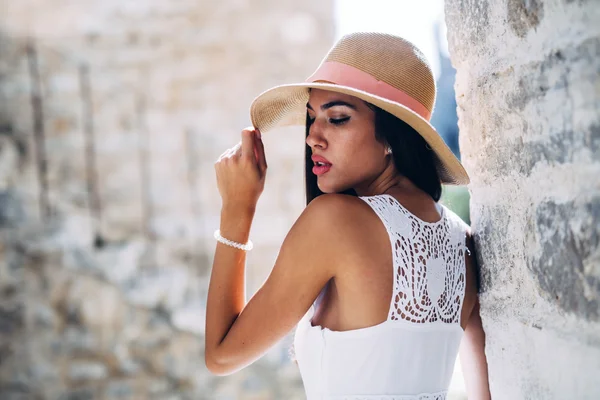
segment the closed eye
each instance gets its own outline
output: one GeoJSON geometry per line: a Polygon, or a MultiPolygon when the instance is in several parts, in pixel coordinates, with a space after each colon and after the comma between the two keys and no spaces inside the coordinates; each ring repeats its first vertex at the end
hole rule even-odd
{"type": "Polygon", "coordinates": [[[348,117],[339,118],[339,119],[330,118],[329,121],[331,123],[335,125],[340,125],[346,122],[350,119],[349,115],[348,117]]]}

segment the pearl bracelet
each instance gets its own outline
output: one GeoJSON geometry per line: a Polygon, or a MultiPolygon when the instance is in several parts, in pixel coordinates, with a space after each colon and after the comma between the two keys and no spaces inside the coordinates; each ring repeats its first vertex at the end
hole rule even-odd
{"type": "Polygon", "coordinates": [[[225,238],[220,235],[220,230],[216,230],[214,233],[214,236],[216,240],[224,244],[240,249],[245,251],[249,251],[253,249],[253,244],[251,240],[250,240],[245,244],[243,244],[229,240],[225,238]]]}

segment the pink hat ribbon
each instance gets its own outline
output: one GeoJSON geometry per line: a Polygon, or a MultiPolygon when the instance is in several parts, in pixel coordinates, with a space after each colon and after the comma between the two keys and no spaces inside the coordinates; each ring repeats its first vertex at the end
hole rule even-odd
{"type": "Polygon", "coordinates": [[[349,65],[334,61],[328,61],[321,64],[319,68],[305,81],[312,82],[322,80],[364,91],[375,95],[401,104],[410,109],[425,119],[429,121],[431,114],[422,104],[404,92],[382,81],[378,80],[373,76],[349,65]]]}

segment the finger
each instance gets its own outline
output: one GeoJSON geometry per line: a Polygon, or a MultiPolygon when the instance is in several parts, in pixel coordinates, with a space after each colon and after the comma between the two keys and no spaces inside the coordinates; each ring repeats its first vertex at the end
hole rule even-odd
{"type": "Polygon", "coordinates": [[[253,147],[255,158],[257,160],[259,159],[258,148],[258,141],[257,137],[255,137],[253,147]]]}
{"type": "Polygon", "coordinates": [[[232,149],[229,149],[221,155],[218,159],[217,162],[220,162],[228,158],[229,158],[232,153],[232,149]]]}
{"type": "Polygon", "coordinates": [[[227,155],[231,150],[229,147],[228,149],[227,149],[218,157],[217,161],[219,161],[227,155]]]}
{"type": "Polygon", "coordinates": [[[253,130],[247,128],[242,131],[242,145],[241,143],[242,158],[246,158],[250,159],[254,161],[256,160],[254,152],[254,136],[255,134],[253,130]]]}
{"type": "Polygon", "coordinates": [[[241,146],[241,142],[238,142],[236,145],[227,149],[220,155],[218,159],[219,161],[224,158],[228,158],[241,146]]]}
{"type": "Polygon", "coordinates": [[[260,132],[257,130],[258,134],[256,138],[257,148],[257,155],[256,159],[257,159],[260,170],[264,173],[266,171],[267,167],[266,157],[263,143],[260,132]]]}
{"type": "Polygon", "coordinates": [[[224,154],[223,159],[230,159],[240,155],[238,154],[236,154],[240,146],[239,142],[237,145],[232,147],[233,148],[228,149],[228,151],[224,154]]]}
{"type": "Polygon", "coordinates": [[[243,143],[239,142],[231,149],[231,151],[229,154],[230,157],[237,157],[241,155],[241,148],[242,144],[243,143]]]}

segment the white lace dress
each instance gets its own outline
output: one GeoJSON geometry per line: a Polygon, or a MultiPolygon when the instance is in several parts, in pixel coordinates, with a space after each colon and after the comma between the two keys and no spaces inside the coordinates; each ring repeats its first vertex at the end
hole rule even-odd
{"type": "Polygon", "coordinates": [[[394,268],[394,289],[387,320],[374,326],[346,331],[335,331],[319,326],[312,326],[312,317],[323,296],[325,288],[297,326],[294,338],[295,354],[308,400],[444,400],[446,396],[463,331],[460,325],[460,317],[465,289],[465,272],[466,232],[468,227],[457,215],[442,205],[442,219],[433,223],[422,221],[407,210],[391,195],[383,195],[359,197],[370,205],[384,223],[392,245],[394,268]]]}

